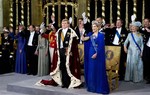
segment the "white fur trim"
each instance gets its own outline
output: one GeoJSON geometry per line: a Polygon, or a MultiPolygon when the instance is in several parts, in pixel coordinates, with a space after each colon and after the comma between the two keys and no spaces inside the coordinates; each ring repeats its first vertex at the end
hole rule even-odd
{"type": "MultiPolygon", "coordinates": [[[[67,55],[66,58],[66,66],[67,72],[69,76],[70,78],[71,76],[71,82],[68,88],[71,88],[79,86],[81,84],[81,80],[77,79],[76,77],[72,75],[69,67],[70,52],[71,51],[72,43],[74,37],[77,37],[78,40],[78,37],[74,30],[72,28],[68,28],[71,29],[71,33],[69,42],[67,55]]],[[[58,60],[56,69],[52,72],[49,74],[51,75],[53,80],[58,84],[61,86],[62,84],[61,77],[61,73],[59,68],[60,64],[60,59],[59,55],[60,57],[59,50],[57,49],[58,56],[58,60]]],[[[57,47],[58,45],[58,34],[60,29],[59,29],[56,34],[57,39],[56,37],[57,41],[57,47]]]]}
{"type": "Polygon", "coordinates": [[[61,74],[60,71],[55,72],[57,73],[50,73],[51,76],[54,81],[61,86],[62,86],[61,78],[61,74]]]}
{"type": "Polygon", "coordinates": [[[41,80],[40,80],[34,84],[37,86],[45,86],[45,85],[41,83],[41,80]]]}
{"type": "Polygon", "coordinates": [[[80,82],[82,81],[78,79],[73,76],[72,78],[71,76],[71,82],[68,88],[71,88],[79,86],[82,82],[80,82]]]}

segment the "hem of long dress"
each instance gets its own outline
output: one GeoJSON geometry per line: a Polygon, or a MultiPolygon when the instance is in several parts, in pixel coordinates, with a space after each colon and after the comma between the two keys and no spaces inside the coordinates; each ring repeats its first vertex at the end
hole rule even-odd
{"type": "Polygon", "coordinates": [[[101,94],[106,94],[106,95],[110,93],[108,92],[96,91],[87,89],[88,92],[96,93],[101,94]]]}

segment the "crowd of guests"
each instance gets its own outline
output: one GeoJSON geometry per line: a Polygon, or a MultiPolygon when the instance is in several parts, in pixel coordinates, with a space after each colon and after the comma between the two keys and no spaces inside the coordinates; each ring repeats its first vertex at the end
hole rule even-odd
{"type": "Polygon", "coordinates": [[[146,18],[143,21],[143,27],[140,21],[132,21],[130,24],[129,29],[126,29],[123,24],[123,20],[119,19],[113,24],[105,24],[104,19],[100,17],[89,23],[86,17],[83,13],[83,18],[78,18],[78,23],[76,27],[72,28],[68,19],[63,19],[61,24],[61,28],[58,28],[58,24],[55,21],[55,17],[51,15],[51,23],[46,27],[44,23],[39,26],[30,25],[26,29],[23,25],[19,25],[13,33],[13,28],[4,28],[1,37],[1,43],[2,59],[5,63],[2,68],[7,72],[9,66],[9,62],[11,52],[15,52],[14,71],[17,73],[37,75],[42,76],[50,74],[52,79],[50,80],[44,80],[44,79],[37,83],[37,85],[41,84],[46,85],[61,86],[64,88],[73,88],[78,87],[82,85],[81,76],[81,69],[78,50],[78,44],[84,44],[84,54],[85,52],[84,61],[84,70],[85,84],[88,91],[93,92],[105,94],[109,94],[109,88],[106,70],[105,46],[120,46],[121,50],[119,70],[119,79],[124,81],[141,82],[145,79],[149,85],[150,81],[150,71],[149,67],[150,67],[149,63],[150,49],[150,19],[146,18]]]}

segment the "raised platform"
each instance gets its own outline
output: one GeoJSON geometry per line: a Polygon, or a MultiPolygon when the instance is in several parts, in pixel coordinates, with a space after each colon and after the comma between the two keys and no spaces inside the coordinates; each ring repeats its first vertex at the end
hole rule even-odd
{"type": "MultiPolygon", "coordinates": [[[[36,86],[35,83],[40,80],[43,79],[47,79],[51,78],[48,76],[44,76],[46,77],[38,77],[27,80],[26,80],[19,82],[12,83],[7,85],[7,91],[11,91],[14,92],[27,94],[32,95],[98,95],[95,93],[91,93],[86,91],[86,88],[82,87],[84,88],[76,89],[69,89],[63,88],[56,86],[58,87],[48,86],[36,86]]],[[[119,85],[119,89],[117,90],[112,91],[110,94],[113,95],[143,95],[141,94],[146,95],[150,95],[150,85],[143,83],[145,82],[141,83],[124,82],[120,82],[119,85]]]]}
{"type": "Polygon", "coordinates": [[[51,86],[36,86],[35,83],[41,79],[48,79],[51,77],[47,76],[45,77],[39,77],[23,81],[9,84],[7,85],[7,89],[8,91],[12,91],[14,92],[27,94],[36,95],[94,95],[93,93],[87,92],[85,88],[75,89],[70,89],[62,88],[58,86],[57,87],[51,86]]]}

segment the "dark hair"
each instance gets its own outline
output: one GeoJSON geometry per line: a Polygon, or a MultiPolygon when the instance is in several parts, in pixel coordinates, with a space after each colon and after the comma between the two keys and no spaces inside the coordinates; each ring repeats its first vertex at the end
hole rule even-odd
{"type": "Polygon", "coordinates": [[[117,19],[116,22],[119,21],[121,21],[122,25],[124,23],[122,19],[117,19]]]}
{"type": "Polygon", "coordinates": [[[83,18],[78,18],[78,20],[83,20],[83,18]]]}
{"type": "Polygon", "coordinates": [[[34,28],[35,28],[35,25],[28,25],[31,26],[34,28]]]}
{"type": "Polygon", "coordinates": [[[144,20],[148,20],[150,23],[150,19],[148,18],[144,18],[144,20]]]}

